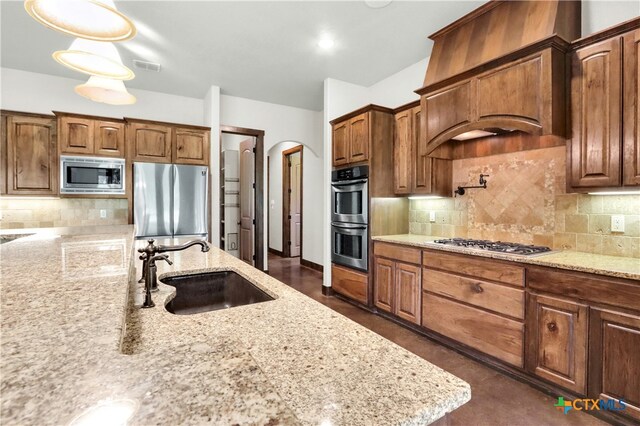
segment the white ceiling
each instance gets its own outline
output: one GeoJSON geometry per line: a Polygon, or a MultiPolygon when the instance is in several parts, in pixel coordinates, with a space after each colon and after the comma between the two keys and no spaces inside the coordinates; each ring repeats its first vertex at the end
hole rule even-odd
{"type": "MultiPolygon", "coordinates": [[[[118,8],[137,23],[138,35],[132,40],[117,45],[125,65],[133,68],[132,59],[139,59],[161,63],[163,69],[159,74],[136,69],[136,79],[126,83],[130,87],[199,98],[203,98],[210,85],[218,85],[225,94],[315,110],[322,109],[324,79],[329,77],[361,85],[368,86],[412,64],[429,55],[432,43],[427,36],[477,7],[484,2],[470,1],[428,1],[412,2],[396,0],[386,7],[379,9],[369,8],[363,1],[231,2],[193,1],[117,1],[118,8]],[[321,51],[316,43],[322,33],[330,34],[337,42],[331,53],[321,51]]],[[[33,20],[24,10],[22,1],[1,1],[1,66],[5,67],[80,79],[85,77],[58,64],[50,57],[53,51],[68,48],[72,38],[48,29],[33,20]]]]}

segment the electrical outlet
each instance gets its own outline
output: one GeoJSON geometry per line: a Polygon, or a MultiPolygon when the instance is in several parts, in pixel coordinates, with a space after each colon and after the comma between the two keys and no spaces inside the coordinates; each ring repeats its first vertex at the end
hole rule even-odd
{"type": "Polygon", "coordinates": [[[430,211],[429,215],[429,219],[432,223],[436,221],[436,215],[435,211],[430,211]]]}
{"type": "Polygon", "coordinates": [[[100,212],[100,218],[106,218],[107,216],[107,211],[105,209],[101,209],[100,212]]]}
{"type": "Polygon", "coordinates": [[[625,226],[624,215],[612,215],[611,218],[611,231],[613,232],[617,232],[624,233],[625,226]]]}

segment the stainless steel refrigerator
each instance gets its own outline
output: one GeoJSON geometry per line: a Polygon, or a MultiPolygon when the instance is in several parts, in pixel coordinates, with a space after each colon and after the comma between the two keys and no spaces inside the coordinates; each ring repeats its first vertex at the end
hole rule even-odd
{"type": "Polygon", "coordinates": [[[134,222],[137,228],[136,237],[154,237],[195,236],[208,237],[207,222],[208,167],[170,164],[150,163],[134,163],[134,222]]]}

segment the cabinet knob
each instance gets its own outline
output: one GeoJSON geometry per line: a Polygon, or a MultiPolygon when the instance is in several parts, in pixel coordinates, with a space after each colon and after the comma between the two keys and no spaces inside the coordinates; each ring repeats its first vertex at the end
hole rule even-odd
{"type": "Polygon", "coordinates": [[[555,323],[553,322],[550,323],[548,323],[547,326],[548,330],[552,332],[558,329],[555,323]]]}
{"type": "Polygon", "coordinates": [[[484,291],[480,284],[481,283],[475,283],[472,287],[472,288],[474,292],[479,294],[483,292],[484,291]]]}

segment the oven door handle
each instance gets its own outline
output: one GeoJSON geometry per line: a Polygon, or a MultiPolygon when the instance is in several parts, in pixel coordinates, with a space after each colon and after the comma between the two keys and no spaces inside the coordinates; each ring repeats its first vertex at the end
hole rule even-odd
{"type": "Polygon", "coordinates": [[[363,230],[367,229],[367,226],[363,225],[340,224],[336,223],[332,223],[332,227],[333,226],[337,228],[350,229],[359,230],[363,230]]]}
{"type": "Polygon", "coordinates": [[[358,180],[341,181],[333,182],[330,184],[335,187],[338,186],[346,186],[358,184],[362,184],[367,183],[367,179],[360,179],[358,180]]]}

